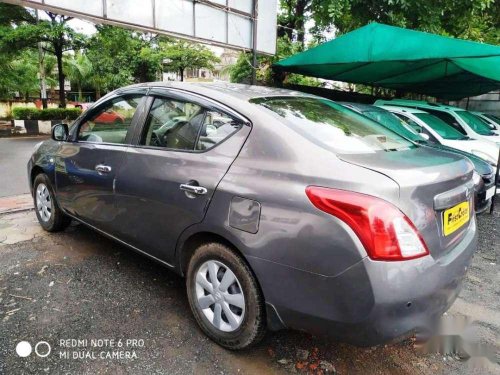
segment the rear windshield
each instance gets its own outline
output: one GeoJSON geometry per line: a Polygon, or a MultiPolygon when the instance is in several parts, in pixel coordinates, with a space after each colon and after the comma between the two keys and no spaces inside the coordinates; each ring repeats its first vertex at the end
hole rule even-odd
{"type": "Polygon", "coordinates": [[[468,138],[451,126],[449,125],[439,118],[431,114],[427,113],[414,113],[414,115],[420,119],[429,126],[444,139],[451,140],[461,140],[468,138]]]}
{"type": "Polygon", "coordinates": [[[353,111],[326,99],[306,97],[270,97],[252,99],[251,102],[262,106],[276,113],[286,119],[292,124],[294,129],[305,137],[322,146],[331,149],[340,154],[357,154],[405,150],[416,147],[414,144],[383,126],[353,111]]]}
{"type": "Polygon", "coordinates": [[[413,141],[418,142],[424,141],[424,139],[410,126],[403,120],[398,117],[392,113],[384,110],[385,111],[367,111],[363,112],[364,115],[374,120],[402,136],[413,141]]]}
{"type": "Polygon", "coordinates": [[[467,111],[456,111],[457,115],[461,118],[477,133],[481,135],[494,135],[494,134],[488,126],[481,120],[475,115],[467,111]]]}

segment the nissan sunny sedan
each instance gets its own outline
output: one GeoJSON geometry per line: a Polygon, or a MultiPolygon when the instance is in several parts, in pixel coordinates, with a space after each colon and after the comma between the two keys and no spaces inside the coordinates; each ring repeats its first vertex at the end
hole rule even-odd
{"type": "Polygon", "coordinates": [[[159,262],[186,278],[187,295],[194,317],[205,334],[227,349],[242,349],[258,342],[267,330],[292,329],[304,330],[358,345],[372,345],[430,330],[435,322],[454,301],[474,251],[477,238],[473,199],[473,168],[470,162],[458,155],[416,145],[379,124],[330,100],[287,90],[230,84],[149,83],[127,87],[106,95],[78,118],[70,128],[62,124],[53,127],[52,139],[38,145],[28,163],[29,180],[40,225],[49,232],[63,230],[72,218],[159,262]],[[124,120],[117,122],[101,121],[103,113],[112,113],[124,120]]]}

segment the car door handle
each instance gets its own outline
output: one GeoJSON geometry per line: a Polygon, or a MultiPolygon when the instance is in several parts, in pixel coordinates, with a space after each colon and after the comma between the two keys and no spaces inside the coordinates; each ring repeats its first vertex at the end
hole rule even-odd
{"type": "Polygon", "coordinates": [[[110,173],[112,169],[111,167],[106,165],[100,164],[99,164],[95,166],[95,170],[99,173],[110,173]]]}
{"type": "Polygon", "coordinates": [[[205,187],[188,184],[182,184],[179,186],[180,190],[186,191],[186,192],[198,195],[202,195],[206,194],[208,190],[205,187]]]}

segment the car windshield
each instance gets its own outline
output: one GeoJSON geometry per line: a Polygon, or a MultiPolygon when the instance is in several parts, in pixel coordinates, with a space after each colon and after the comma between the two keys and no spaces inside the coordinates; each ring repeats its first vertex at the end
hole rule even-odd
{"type": "Polygon", "coordinates": [[[494,135],[494,134],[488,126],[481,120],[475,115],[467,111],[456,111],[459,117],[463,119],[475,132],[481,135],[494,135]]]}
{"type": "Polygon", "coordinates": [[[469,138],[458,131],[449,125],[439,118],[431,114],[427,113],[414,113],[414,115],[420,119],[429,126],[444,139],[451,140],[464,140],[469,138]]]}
{"type": "Polygon", "coordinates": [[[274,112],[287,120],[293,125],[293,129],[308,139],[321,146],[341,154],[359,154],[403,150],[416,147],[415,145],[402,137],[370,119],[327,99],[308,97],[269,97],[252,99],[251,102],[262,106],[274,112]]]}
{"type": "Polygon", "coordinates": [[[412,128],[403,120],[399,118],[390,112],[383,110],[379,111],[367,111],[363,112],[364,115],[378,122],[386,127],[402,136],[415,142],[426,142],[426,140],[422,137],[412,128]]]}
{"type": "Polygon", "coordinates": [[[491,120],[498,124],[500,124],[500,117],[494,116],[496,115],[489,114],[485,114],[483,115],[487,117],[491,120]]]}

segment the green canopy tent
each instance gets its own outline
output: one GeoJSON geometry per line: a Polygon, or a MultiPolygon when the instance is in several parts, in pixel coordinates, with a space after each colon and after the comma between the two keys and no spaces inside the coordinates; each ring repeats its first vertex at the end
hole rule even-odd
{"type": "Polygon", "coordinates": [[[326,79],[363,84],[428,95],[451,100],[482,94],[500,88],[500,47],[491,45],[457,39],[375,23],[370,24],[313,48],[280,61],[275,65],[275,69],[326,79]]]}

